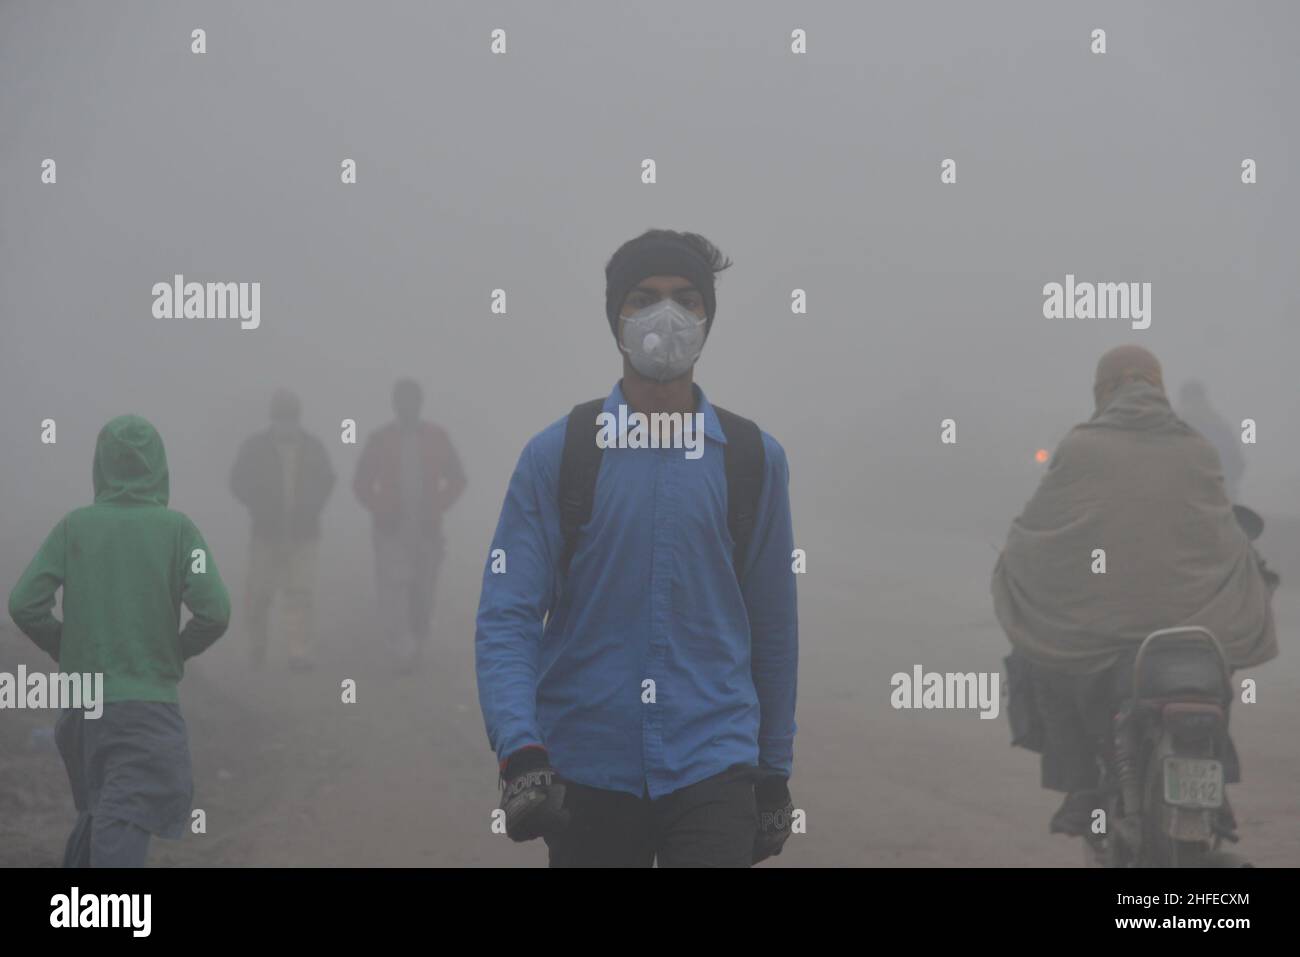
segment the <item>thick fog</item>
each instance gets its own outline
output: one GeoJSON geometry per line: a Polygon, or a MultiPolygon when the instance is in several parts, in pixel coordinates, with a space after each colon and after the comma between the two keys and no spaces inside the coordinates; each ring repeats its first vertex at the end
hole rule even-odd
{"type": "MultiPolygon", "coordinates": [[[[810,821],[779,864],[1077,864],[1075,849],[1045,829],[1056,798],[1039,789],[1037,759],[1010,748],[1005,720],[890,709],[890,674],[913,667],[997,670],[1007,647],[988,597],[995,552],[1044,471],[1034,458],[1093,413],[1093,368],[1107,348],[1136,342],[1160,358],[1169,395],[1196,378],[1226,421],[1256,420],[1240,494],[1268,523],[1259,548],[1284,577],[1276,601],[1280,659],[1253,671],[1269,691],[1263,703],[1233,714],[1245,776],[1233,795],[1248,843],[1271,863],[1300,864],[1291,789],[1299,766],[1294,634],[1300,529],[1296,312],[1300,309],[1296,9],[1291,4],[1153,3],[620,4],[60,3],[0,4],[0,580],[7,593],[62,515],[90,501],[95,435],[112,416],[136,412],[158,427],[170,464],[171,502],[203,531],[235,607],[229,632],[190,666],[179,689],[195,755],[196,806],[210,807],[209,834],[159,846],[161,864],[542,864],[545,851],[489,832],[498,771],[478,710],[472,652],[480,580],[510,474],[528,438],[619,380],[623,363],[605,316],[605,264],[621,243],[653,227],[700,232],[735,262],[718,276],[716,317],[694,377],[711,400],[755,420],[787,451],[795,542],[808,556],[799,584],[801,661],[792,793],[810,821]],[[274,637],[269,670],[249,676],[242,616],[250,526],[228,483],[240,441],[267,426],[271,394],[282,386],[301,396],[304,426],[324,442],[339,481],[324,512],[315,608],[321,663],[311,675],[289,676],[274,637]],[[366,436],[392,419],[392,383],[409,376],[424,387],[423,416],[447,429],[469,484],[444,521],[447,553],[437,585],[430,670],[398,679],[386,671],[374,627],[375,586],[369,520],[350,488],[366,436]],[[261,282],[260,322],[154,317],[152,287],[179,275],[196,282],[261,282]],[[1149,329],[1122,319],[1045,319],[1044,284],[1082,281],[1151,283],[1149,329]],[[339,681],[358,678],[360,718],[339,705],[339,681]],[[807,54],[791,55],[791,30],[807,30],[807,54]],[[490,54],[495,28],[506,30],[508,53],[490,54]],[[193,29],[206,30],[207,53],[191,53],[193,29]],[[1106,30],[1105,55],[1089,50],[1093,29],[1106,30]],[[341,441],[342,420],[356,420],[358,443],[341,441]],[[806,291],[807,314],[791,313],[792,291],[806,291]],[[956,444],[941,442],[942,420],[956,420],[956,444]],[[339,181],[344,159],[356,161],[356,184],[339,181]],[[57,182],[41,182],[44,159],[57,161],[57,182]],[[656,161],[657,182],[641,182],[643,159],[656,161]],[[1258,182],[1242,183],[1244,159],[1256,161],[1258,182]],[[506,291],[506,315],[492,313],[494,289],[506,291]],[[42,442],[43,420],[56,420],[57,441],[42,442]]],[[[12,797],[0,863],[54,864],[73,813],[57,758],[8,714],[0,793],[43,768],[54,809],[37,814],[12,797]]],[[[7,621],[0,639],[6,668],[50,663],[7,621]]]]}

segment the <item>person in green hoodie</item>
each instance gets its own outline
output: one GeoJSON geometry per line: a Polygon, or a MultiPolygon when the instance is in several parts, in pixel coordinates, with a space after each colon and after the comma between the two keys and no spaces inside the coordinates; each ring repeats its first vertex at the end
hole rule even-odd
{"type": "Polygon", "coordinates": [[[65,850],[64,867],[142,866],[152,835],[179,839],[188,824],[193,788],[187,729],[179,708],[178,684],[186,661],[205,650],[227,630],[230,614],[229,596],[202,535],[187,516],[169,508],[169,475],[162,438],[144,418],[127,414],[109,421],[98,435],[93,466],[94,504],[70,512],[55,526],[9,596],[9,614],[16,626],[55,660],[64,674],[103,674],[103,708],[99,719],[78,708],[63,709],[54,734],[70,780],[78,818],[65,850]],[[52,614],[56,592],[63,587],[62,621],[52,614]],[[180,627],[182,603],[193,617],[180,627]]]}

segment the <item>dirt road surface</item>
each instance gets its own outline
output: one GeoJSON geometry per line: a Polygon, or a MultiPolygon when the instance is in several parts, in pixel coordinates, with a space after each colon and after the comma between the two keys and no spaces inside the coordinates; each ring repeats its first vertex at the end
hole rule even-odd
{"type": "MultiPolygon", "coordinates": [[[[547,858],[541,841],[519,846],[489,830],[497,782],[478,707],[473,668],[473,620],[479,585],[476,566],[451,563],[439,588],[432,662],[422,674],[397,677],[374,632],[367,578],[355,575],[324,582],[319,594],[319,666],[311,674],[289,674],[281,651],[262,672],[249,671],[239,623],[205,656],[192,664],[182,685],[182,707],[190,728],[198,807],[206,812],[207,833],[154,843],[150,863],[159,866],[542,866],[547,858]],[[357,681],[357,703],[341,703],[341,681],[357,681]]],[[[983,721],[975,711],[895,711],[890,704],[890,676],[918,665],[937,671],[999,670],[1007,644],[991,613],[987,584],[993,556],[986,543],[908,538],[874,547],[855,568],[830,571],[812,562],[800,585],[801,667],[793,796],[808,825],[769,866],[1077,866],[1082,856],[1075,841],[1047,834],[1047,821],[1059,798],[1038,788],[1037,756],[1010,747],[1005,716],[983,721]]],[[[1300,779],[1300,655],[1291,639],[1300,627],[1300,591],[1282,591],[1275,602],[1283,654],[1248,675],[1259,679],[1259,703],[1234,709],[1234,732],[1243,761],[1244,781],[1231,795],[1241,824],[1241,850],[1260,866],[1300,865],[1300,815],[1294,786],[1300,779]]],[[[0,866],[54,866],[75,813],[51,736],[52,712],[0,711],[0,866]]],[[[0,670],[13,672],[19,662],[48,670],[51,664],[10,626],[0,638],[0,670]]]]}

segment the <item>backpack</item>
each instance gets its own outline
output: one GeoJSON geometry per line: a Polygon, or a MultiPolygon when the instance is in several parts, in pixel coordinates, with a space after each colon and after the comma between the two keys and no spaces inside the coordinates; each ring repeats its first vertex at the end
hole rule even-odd
{"type": "MultiPolygon", "coordinates": [[[[595,442],[600,429],[595,422],[606,401],[603,397],[574,406],[567,421],[559,479],[559,502],[563,547],[559,570],[561,576],[566,576],[579,539],[579,530],[591,517],[598,474],[603,450],[595,442]]],[[[760,430],[756,423],[714,405],[715,410],[727,440],[723,448],[727,490],[727,526],[735,544],[733,561],[736,577],[740,578],[753,531],[765,473],[765,454],[760,430]]]]}

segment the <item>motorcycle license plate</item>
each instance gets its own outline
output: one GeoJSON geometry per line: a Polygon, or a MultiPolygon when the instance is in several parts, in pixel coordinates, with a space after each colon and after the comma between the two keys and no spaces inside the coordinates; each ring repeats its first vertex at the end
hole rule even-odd
{"type": "Polygon", "coordinates": [[[1217,808],[1222,806],[1224,790],[1222,765],[1218,760],[1168,757],[1164,763],[1164,780],[1165,802],[1176,806],[1202,808],[1217,808]]]}

